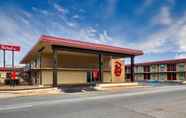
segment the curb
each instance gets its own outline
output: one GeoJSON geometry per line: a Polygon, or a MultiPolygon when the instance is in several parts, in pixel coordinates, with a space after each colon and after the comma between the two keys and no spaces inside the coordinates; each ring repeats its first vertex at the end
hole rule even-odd
{"type": "Polygon", "coordinates": [[[140,87],[144,87],[144,86],[136,82],[134,83],[121,83],[107,84],[99,84],[94,88],[97,90],[104,90],[115,89],[115,88],[119,89],[120,87],[120,89],[125,88],[133,88],[140,87]]]}
{"type": "Polygon", "coordinates": [[[41,89],[45,89],[54,88],[52,87],[38,87],[36,88],[19,88],[21,89],[16,88],[12,88],[4,89],[0,89],[0,94],[1,92],[12,91],[17,91],[30,90],[34,90],[41,89]]]}
{"type": "Polygon", "coordinates": [[[0,97],[0,99],[9,98],[15,97],[30,96],[36,96],[40,95],[38,96],[47,95],[58,95],[63,93],[58,89],[56,88],[45,88],[45,89],[43,88],[41,89],[34,89],[30,90],[32,89],[27,90],[29,89],[25,90],[10,91],[0,91],[1,94],[3,94],[3,97],[0,97]],[[6,94],[10,94],[8,95],[6,97],[6,94]]]}
{"type": "Polygon", "coordinates": [[[99,84],[95,86],[106,88],[109,87],[120,87],[133,86],[139,86],[140,84],[136,82],[134,83],[115,83],[103,84],[99,84]]]}

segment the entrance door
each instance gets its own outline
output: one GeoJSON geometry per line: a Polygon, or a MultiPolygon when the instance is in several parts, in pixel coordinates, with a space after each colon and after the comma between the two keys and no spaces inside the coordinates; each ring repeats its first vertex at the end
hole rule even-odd
{"type": "Polygon", "coordinates": [[[87,73],[87,83],[91,83],[92,79],[92,72],[90,71],[88,72],[87,73]]]}
{"type": "Polygon", "coordinates": [[[167,80],[171,80],[171,73],[167,73],[167,80]]]}
{"type": "Polygon", "coordinates": [[[87,83],[96,82],[100,82],[101,80],[99,77],[99,72],[97,70],[95,71],[91,72],[93,71],[88,71],[87,74],[87,83]]]}
{"type": "Polygon", "coordinates": [[[172,73],[173,79],[173,80],[177,80],[176,75],[176,73],[172,73]]]}

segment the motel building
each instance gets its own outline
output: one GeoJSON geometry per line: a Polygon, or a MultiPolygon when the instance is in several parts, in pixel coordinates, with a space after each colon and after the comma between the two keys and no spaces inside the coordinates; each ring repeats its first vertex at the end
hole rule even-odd
{"type": "MultiPolygon", "coordinates": [[[[136,81],[145,80],[151,80],[168,81],[185,81],[186,79],[186,58],[184,59],[179,59],[165,60],[149,62],[141,63],[136,63],[134,66],[134,73],[135,79],[136,81]]],[[[125,67],[126,75],[126,79],[130,79],[131,76],[130,71],[131,66],[130,65],[126,65],[125,67]]]]}
{"type": "Polygon", "coordinates": [[[54,87],[64,85],[87,85],[92,82],[97,83],[117,83],[126,82],[125,77],[125,73],[124,58],[131,58],[131,75],[130,81],[134,82],[134,67],[133,69],[134,63],[134,58],[139,55],[143,55],[143,52],[141,50],[137,50],[125,48],[116,47],[100,44],[91,43],[74,40],[42,35],[39,40],[21,61],[21,64],[26,64],[29,79],[30,77],[33,84],[37,85],[50,86],[54,87]]]}

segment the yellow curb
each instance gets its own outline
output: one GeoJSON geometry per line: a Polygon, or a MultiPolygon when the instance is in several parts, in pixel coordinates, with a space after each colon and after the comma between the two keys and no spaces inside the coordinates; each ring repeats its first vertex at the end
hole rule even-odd
{"type": "Polygon", "coordinates": [[[186,81],[183,81],[182,84],[186,84],[186,81]]]}
{"type": "Polygon", "coordinates": [[[116,83],[102,84],[98,84],[97,87],[105,88],[108,87],[121,87],[134,86],[139,86],[139,83],[135,82],[136,83],[116,83]]]}
{"type": "Polygon", "coordinates": [[[137,83],[131,84],[126,83],[126,84],[119,85],[115,86],[117,85],[112,86],[108,86],[104,87],[106,86],[101,87],[103,86],[99,87],[101,86],[96,86],[95,89],[101,91],[105,90],[109,90],[120,89],[120,90],[125,89],[136,88],[140,88],[147,87],[142,85],[141,85],[137,83]]]}

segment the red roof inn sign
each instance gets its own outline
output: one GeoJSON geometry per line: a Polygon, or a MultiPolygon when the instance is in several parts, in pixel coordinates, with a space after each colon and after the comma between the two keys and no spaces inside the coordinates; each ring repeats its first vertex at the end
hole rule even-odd
{"type": "Polygon", "coordinates": [[[0,44],[0,50],[14,51],[20,51],[20,46],[8,45],[0,44]]]}

